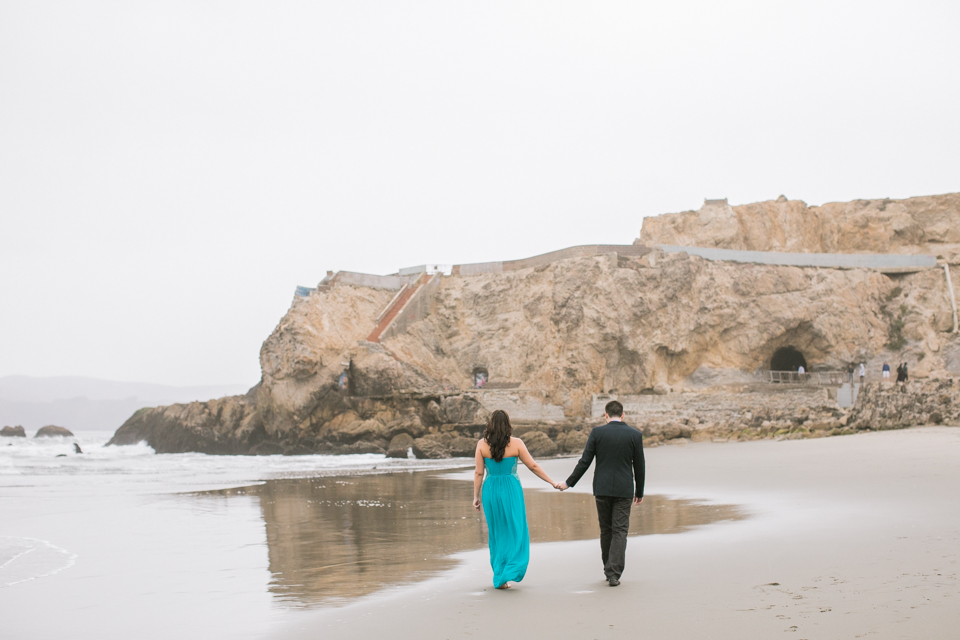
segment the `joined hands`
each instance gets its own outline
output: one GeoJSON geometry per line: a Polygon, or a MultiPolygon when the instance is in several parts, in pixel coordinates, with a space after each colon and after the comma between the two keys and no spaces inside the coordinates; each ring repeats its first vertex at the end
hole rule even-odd
{"type": "Polygon", "coordinates": [[[564,482],[560,482],[558,483],[553,483],[553,486],[557,489],[561,491],[563,491],[569,488],[567,484],[564,482]]]}

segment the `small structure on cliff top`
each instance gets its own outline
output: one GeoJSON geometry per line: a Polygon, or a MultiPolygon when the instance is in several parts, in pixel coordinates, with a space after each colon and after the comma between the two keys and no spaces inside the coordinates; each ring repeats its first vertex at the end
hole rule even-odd
{"type": "MultiPolygon", "coordinates": [[[[960,193],[899,200],[862,200],[813,206],[786,198],[740,206],[709,199],[701,210],[645,218],[634,244],[580,246],[513,261],[455,265],[421,265],[386,276],[330,271],[317,287],[299,296],[260,350],[262,381],[245,396],[139,411],[116,432],[114,444],[146,440],[159,451],[199,450],[214,453],[383,452],[409,441],[420,456],[471,455],[490,410],[503,408],[541,454],[579,450],[594,419],[599,396],[608,390],[627,407],[628,417],[648,431],[648,443],[692,438],[839,432],[853,428],[826,387],[855,358],[878,372],[883,361],[909,361],[913,380],[948,380],[960,374],[960,339],[956,331],[956,303],[951,280],[960,274],[960,193]],[[801,364],[818,385],[769,385],[766,369],[796,370],[801,364]],[[349,362],[348,393],[339,391],[344,362],[349,362]]],[[[915,408],[903,414],[953,420],[954,411],[915,408]]]]}

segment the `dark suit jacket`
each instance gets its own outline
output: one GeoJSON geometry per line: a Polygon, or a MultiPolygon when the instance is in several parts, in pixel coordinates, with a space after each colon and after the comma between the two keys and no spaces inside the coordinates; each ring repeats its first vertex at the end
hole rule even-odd
{"type": "Polygon", "coordinates": [[[596,464],[593,483],[593,492],[595,496],[606,496],[626,498],[643,497],[645,477],[645,465],[641,432],[620,421],[613,421],[592,429],[581,458],[566,483],[571,488],[577,483],[596,457],[596,464]]]}

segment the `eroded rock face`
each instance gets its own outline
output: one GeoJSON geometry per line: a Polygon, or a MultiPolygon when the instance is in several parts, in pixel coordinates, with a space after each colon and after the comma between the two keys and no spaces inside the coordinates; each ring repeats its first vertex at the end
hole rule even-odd
{"type": "MultiPolygon", "coordinates": [[[[540,390],[548,401],[562,406],[567,417],[582,415],[584,403],[595,393],[613,391],[617,393],[665,392],[703,368],[751,373],[766,366],[777,347],[790,345],[802,351],[811,367],[838,368],[860,356],[862,351],[879,354],[888,338],[887,297],[900,284],[879,273],[863,270],[825,270],[710,262],[694,256],[660,253],[652,268],[645,259],[604,256],[559,262],[542,269],[443,280],[437,294],[437,311],[404,334],[388,340],[383,346],[405,361],[415,362],[428,379],[467,389],[472,363],[483,362],[495,378],[519,382],[521,388],[540,390]]],[[[942,297],[930,301],[930,315],[948,308],[942,297]]],[[[917,321],[928,327],[927,315],[917,315],[917,321]]]]}
{"type": "Polygon", "coordinates": [[[25,431],[22,426],[4,426],[0,431],[0,437],[26,437],[25,431]]]}
{"type": "MultiPolygon", "coordinates": [[[[127,445],[145,441],[159,453],[177,453],[191,451],[214,454],[237,454],[250,453],[269,454],[284,453],[285,447],[278,444],[256,448],[266,440],[263,425],[255,405],[244,396],[234,396],[201,403],[178,404],[165,407],[140,409],[119,428],[107,445],[127,445]]],[[[295,442],[290,442],[287,447],[297,446],[295,442]]]]}
{"type": "MultiPolygon", "coordinates": [[[[471,456],[491,410],[510,407],[517,436],[527,433],[545,454],[579,452],[586,440],[593,394],[642,395],[668,400],[680,392],[755,381],[754,373],[769,367],[775,350],[788,346],[803,353],[807,370],[845,370],[852,363],[864,362],[873,376],[884,362],[908,361],[914,379],[960,373],[960,348],[941,269],[889,276],[870,270],[821,269],[712,262],[693,256],[655,251],[639,258],[608,255],[565,260],[520,271],[441,279],[433,299],[433,311],[402,333],[376,344],[365,341],[395,292],[358,286],[329,286],[297,300],[261,348],[262,380],[248,395],[139,411],[115,433],[114,445],[145,440],[158,451],[265,454],[387,452],[401,456],[411,447],[421,457],[471,456]],[[476,366],[489,372],[491,382],[504,382],[517,389],[509,398],[471,389],[476,366]],[[896,333],[904,344],[896,352],[887,347],[896,333]]],[[[948,255],[960,244],[960,194],[899,201],[862,201],[813,207],[787,200],[734,207],[716,203],[702,210],[645,219],[643,242],[786,251],[868,251],[927,252],[948,255]]],[[[717,395],[692,395],[701,413],[681,420],[655,411],[639,417],[651,445],[707,438],[806,437],[854,429],[822,406],[806,418],[789,402],[780,410],[758,397],[742,394],[728,401],[717,395]]],[[[960,283],[960,268],[953,267],[954,281],[960,283]]]]}
{"type": "Polygon", "coordinates": [[[885,199],[833,203],[811,208],[801,201],[783,199],[730,207],[726,205],[706,205],[699,210],[644,218],[639,242],[651,246],[662,244],[746,250],[829,253],[918,253],[942,255],[954,262],[960,261],[960,193],[895,200],[885,199]]]}

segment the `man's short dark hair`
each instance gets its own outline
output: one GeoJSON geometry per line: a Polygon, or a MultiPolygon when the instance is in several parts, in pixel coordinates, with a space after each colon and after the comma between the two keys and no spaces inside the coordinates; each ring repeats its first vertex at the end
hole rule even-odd
{"type": "Polygon", "coordinates": [[[619,402],[615,400],[612,400],[605,405],[605,412],[609,418],[618,418],[623,416],[623,405],[619,402]]]}

